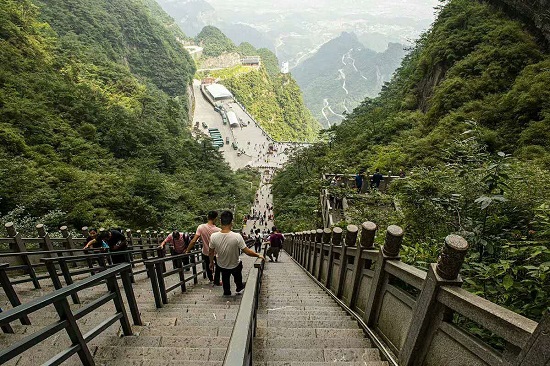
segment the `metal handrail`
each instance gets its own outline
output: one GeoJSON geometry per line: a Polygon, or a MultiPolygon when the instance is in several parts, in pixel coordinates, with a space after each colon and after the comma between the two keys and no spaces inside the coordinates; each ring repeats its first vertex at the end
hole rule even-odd
{"type": "MultiPolygon", "coordinates": [[[[4,264],[0,264],[0,283],[12,307],[16,307],[22,304],[21,303],[17,294],[14,289],[12,284],[9,279],[5,270],[10,265],[6,263],[2,263],[4,264]]],[[[27,315],[20,317],[20,321],[22,325],[30,325],[31,323],[27,315]]],[[[2,330],[6,333],[11,333],[14,331],[9,324],[2,326],[2,330]]]]}
{"type": "Polygon", "coordinates": [[[0,314],[0,326],[8,325],[13,321],[29,314],[40,310],[49,305],[54,305],[59,317],[58,321],[16,342],[7,348],[0,350],[0,364],[3,364],[64,329],[66,330],[72,343],[69,348],[59,353],[43,365],[58,365],[70,358],[73,354],[77,353],[83,365],[88,366],[95,365],[94,361],[87,344],[114,323],[120,321],[124,336],[132,335],[132,330],[126,312],[116,277],[118,274],[129,279],[130,264],[121,264],[113,268],[109,269],[78,282],[31,301],[8,310],[0,314]],[[102,282],[107,282],[108,293],[88,304],[76,312],[72,312],[67,298],[73,294],[102,282]],[[116,313],[85,334],[82,333],[76,321],[110,301],[114,302],[116,313]]]}
{"type": "Polygon", "coordinates": [[[264,267],[264,261],[257,259],[249,273],[244,292],[226,353],[224,359],[223,366],[252,366],[253,339],[256,333],[257,315],[262,276],[264,267]]]}
{"type": "MultiPolygon", "coordinates": [[[[70,286],[73,282],[72,276],[87,273],[95,274],[97,272],[102,271],[113,266],[112,256],[123,255],[126,257],[126,262],[131,264],[130,273],[130,279],[131,283],[135,282],[134,277],[135,275],[146,272],[146,269],[134,271],[133,266],[137,263],[145,262],[145,259],[131,259],[135,253],[143,253],[149,251],[158,251],[152,247],[150,249],[143,249],[123,250],[116,252],[105,252],[92,254],[78,255],[67,257],[41,258],[40,260],[44,263],[48,272],[47,278],[51,279],[55,288],[59,289],[62,287],[56,267],[58,264],[66,284],[70,286]],[[81,268],[73,271],[69,270],[68,263],[76,263],[84,260],[88,262],[88,268],[81,268]],[[97,261],[98,266],[93,265],[97,261]]],[[[77,294],[72,294],[73,303],[80,304],[80,300],[77,294]]]]}
{"type": "Polygon", "coordinates": [[[204,277],[206,274],[204,267],[206,262],[202,259],[197,261],[197,256],[202,253],[202,247],[188,253],[173,255],[144,261],[148,275],[150,279],[156,307],[159,308],[168,303],[168,299],[167,294],[180,286],[182,293],[186,291],[186,282],[193,280],[194,284],[198,284],[198,276],[202,274],[204,277]],[[167,287],[164,279],[175,274],[179,274],[179,282],[167,287]],[[166,272],[165,263],[172,260],[174,267],[172,270],[166,272]],[[193,274],[189,278],[185,279],[185,270],[192,269],[193,274]],[[203,264],[203,270],[198,273],[197,269],[198,264],[203,264]],[[191,263],[184,265],[183,258],[189,258],[191,263]]]}

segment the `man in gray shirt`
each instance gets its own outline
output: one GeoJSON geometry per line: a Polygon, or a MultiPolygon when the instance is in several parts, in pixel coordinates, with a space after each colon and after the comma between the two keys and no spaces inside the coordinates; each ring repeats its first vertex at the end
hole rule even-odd
{"type": "Polygon", "coordinates": [[[236,286],[236,293],[241,294],[244,289],[244,285],[242,281],[242,271],[243,267],[239,257],[241,249],[248,256],[260,258],[264,260],[263,256],[255,252],[247,247],[243,238],[240,234],[231,231],[233,219],[233,214],[229,211],[225,211],[220,214],[221,227],[221,231],[211,235],[209,252],[211,268],[215,262],[213,262],[214,254],[217,253],[217,264],[221,270],[222,282],[224,292],[224,296],[231,296],[230,279],[232,275],[236,286]]]}

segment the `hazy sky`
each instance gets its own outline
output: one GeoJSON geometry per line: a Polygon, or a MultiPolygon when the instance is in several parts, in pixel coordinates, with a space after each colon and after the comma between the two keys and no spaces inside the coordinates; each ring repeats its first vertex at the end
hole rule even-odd
{"type": "Polygon", "coordinates": [[[320,10],[325,9],[338,14],[342,12],[364,12],[367,14],[384,14],[385,16],[415,18],[433,18],[433,8],[439,4],[439,0],[279,0],[276,2],[269,0],[206,0],[218,10],[239,8],[242,10],[247,9],[251,12],[307,12],[310,10],[320,10]]]}

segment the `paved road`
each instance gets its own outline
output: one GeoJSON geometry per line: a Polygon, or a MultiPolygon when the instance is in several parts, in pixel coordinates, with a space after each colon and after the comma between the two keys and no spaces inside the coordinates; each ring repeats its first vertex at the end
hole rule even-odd
{"type": "Polygon", "coordinates": [[[256,214],[257,218],[260,215],[266,215],[266,219],[262,224],[260,220],[256,219],[252,219],[247,221],[243,229],[243,230],[248,236],[252,230],[260,229],[262,233],[266,230],[270,231],[274,224],[274,221],[268,217],[273,214],[273,210],[271,208],[273,205],[273,197],[271,191],[271,186],[270,182],[272,174],[272,169],[266,169],[262,171],[262,178],[259,189],[256,194],[256,200],[250,211],[250,215],[256,214]]]}
{"type": "Polygon", "coordinates": [[[200,90],[200,83],[196,79],[194,84],[195,100],[195,109],[194,113],[193,126],[198,122],[200,131],[208,135],[208,130],[201,125],[205,121],[209,128],[218,128],[221,133],[224,140],[229,136],[229,144],[225,144],[220,150],[233,170],[237,170],[246,166],[259,167],[267,166],[274,168],[279,168],[287,161],[289,152],[293,149],[297,148],[295,144],[274,143],[273,147],[277,150],[269,152],[269,145],[274,142],[245,111],[241,107],[241,106],[233,101],[226,101],[224,104],[226,110],[235,112],[236,116],[243,121],[246,127],[230,128],[229,125],[223,125],[221,115],[215,111],[210,103],[203,96],[200,90]],[[232,145],[233,141],[237,143],[239,150],[233,150],[232,145]],[[241,154],[237,154],[240,150],[241,154]]]}
{"type": "MultiPolygon", "coordinates": [[[[200,82],[196,79],[194,83],[195,101],[195,106],[193,126],[198,122],[200,131],[208,135],[208,128],[218,128],[224,141],[229,137],[229,144],[225,144],[220,150],[233,171],[247,166],[259,168],[262,175],[262,181],[256,195],[257,200],[250,210],[251,215],[255,212],[262,216],[265,212],[267,218],[274,212],[269,209],[273,204],[270,181],[275,170],[283,166],[288,159],[290,153],[295,149],[300,148],[300,145],[283,143],[275,143],[246,112],[239,104],[232,100],[224,101],[225,110],[235,112],[238,119],[244,123],[245,127],[230,128],[229,125],[224,125],[220,114],[214,110],[212,105],[205,99],[200,90],[200,82]],[[238,145],[238,151],[232,148],[233,141],[238,145]],[[202,126],[203,122],[207,124],[207,129],[202,126]]],[[[259,220],[248,220],[244,228],[244,232],[249,234],[252,229],[270,230],[275,222],[271,219],[267,219],[261,226],[259,220]]]]}

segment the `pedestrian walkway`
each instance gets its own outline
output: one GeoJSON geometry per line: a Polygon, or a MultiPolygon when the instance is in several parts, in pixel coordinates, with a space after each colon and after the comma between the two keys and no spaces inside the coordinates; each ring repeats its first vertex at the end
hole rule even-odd
{"type": "MultiPolygon", "coordinates": [[[[240,304],[242,295],[235,295],[228,298],[222,296],[222,288],[210,285],[207,279],[200,278],[199,283],[195,285],[189,282],[185,293],[174,291],[168,295],[169,303],[156,310],[149,278],[144,273],[136,276],[136,282],[133,287],[144,326],[132,326],[134,336],[120,337],[122,333],[118,321],[88,344],[97,365],[114,366],[186,366],[221,366],[240,304]]],[[[5,364],[7,365],[32,366],[44,363],[58,352],[69,347],[70,341],[66,333],[61,332],[5,364]]],[[[42,311],[30,315],[32,325],[24,326],[13,323],[16,334],[0,334],[0,349],[58,320],[54,309],[47,308],[42,311]]],[[[87,332],[114,313],[113,303],[108,303],[92,313],[77,321],[83,333],[87,332]]],[[[31,289],[31,283],[16,285],[16,291],[24,303],[53,291],[53,286],[45,280],[40,282],[44,287],[40,290],[31,289]]],[[[101,285],[79,292],[83,304],[71,305],[71,309],[78,309],[98,298],[105,292],[105,286],[101,285]]],[[[248,273],[256,259],[242,255],[244,281],[248,277],[248,273]]],[[[62,365],[81,365],[78,357],[74,355],[62,365]]],[[[9,308],[7,300],[3,292],[0,297],[0,303],[3,308],[9,308]]],[[[167,269],[171,270],[171,263],[167,262],[167,269]]],[[[236,286],[232,283],[233,293],[236,286]]]]}
{"type": "Polygon", "coordinates": [[[250,211],[250,215],[252,215],[254,211],[262,216],[265,211],[267,220],[266,218],[263,225],[260,225],[260,220],[251,219],[247,220],[243,228],[244,233],[249,234],[256,229],[260,229],[262,232],[265,230],[271,231],[274,224],[273,220],[268,217],[273,214],[273,210],[269,208],[273,206],[273,197],[271,191],[270,176],[264,171],[262,171],[261,178],[261,182],[256,194],[256,200],[250,211]]]}
{"type": "Polygon", "coordinates": [[[344,311],[285,253],[281,252],[278,263],[268,263],[263,274],[260,300],[258,312],[257,333],[254,342],[254,366],[320,366],[324,365],[341,366],[385,366],[389,363],[380,360],[380,353],[364,335],[362,330],[354,320],[344,311]]]}

